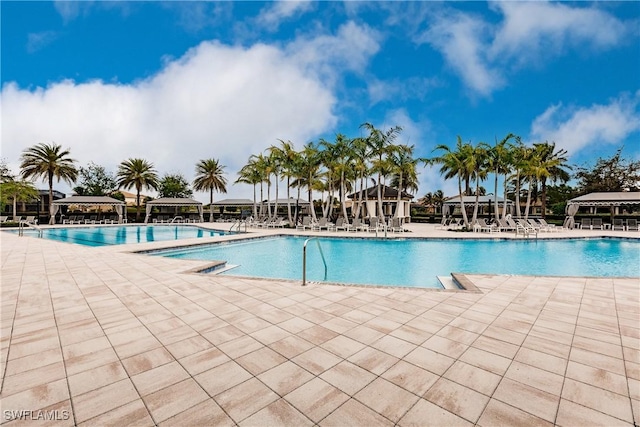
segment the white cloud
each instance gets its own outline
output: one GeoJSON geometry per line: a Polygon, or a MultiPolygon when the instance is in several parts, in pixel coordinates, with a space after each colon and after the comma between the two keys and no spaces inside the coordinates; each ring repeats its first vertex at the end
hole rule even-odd
{"type": "Polygon", "coordinates": [[[561,104],[551,106],[534,120],[531,127],[531,140],[538,141],[555,141],[558,146],[567,150],[571,156],[588,146],[602,144],[617,144],[628,138],[631,134],[640,130],[640,112],[638,108],[640,101],[640,91],[633,97],[622,95],[605,105],[593,105],[589,107],[566,107],[561,104]]]}
{"type": "Polygon", "coordinates": [[[430,24],[429,29],[416,39],[420,43],[428,42],[437,49],[441,51],[450,67],[458,74],[469,88],[483,96],[488,96],[495,90],[503,86],[504,80],[498,68],[493,67],[486,57],[486,40],[489,29],[488,25],[482,20],[467,14],[455,12],[440,15],[430,24]]]}
{"type": "Polygon", "coordinates": [[[26,48],[28,53],[33,53],[45,47],[52,42],[58,37],[58,33],[54,31],[41,31],[43,32],[31,33],[27,34],[27,44],[26,48]]]}
{"type": "Polygon", "coordinates": [[[279,0],[270,3],[264,8],[256,19],[257,24],[263,27],[273,31],[277,30],[281,22],[292,17],[297,17],[310,10],[313,8],[313,3],[309,1],[279,0]]]}
{"type": "Polygon", "coordinates": [[[501,12],[504,18],[499,26],[491,47],[491,52],[495,60],[502,57],[515,58],[521,62],[532,62],[540,58],[560,54],[567,48],[580,46],[586,44],[599,49],[611,48],[621,43],[627,29],[624,23],[604,11],[594,8],[572,7],[559,3],[533,2],[495,2],[493,8],[501,12]]]}
{"type": "Polygon", "coordinates": [[[400,100],[404,101],[412,99],[424,100],[428,92],[433,88],[439,86],[440,82],[437,78],[424,78],[412,77],[404,80],[397,79],[385,80],[380,80],[376,78],[371,78],[367,83],[368,94],[372,104],[391,100],[395,101],[400,100]]]}
{"type": "MultiPolygon", "coordinates": [[[[637,36],[636,21],[625,22],[594,6],[588,7],[581,6],[571,7],[561,3],[533,2],[493,2],[490,7],[502,17],[498,23],[491,23],[482,17],[448,8],[433,11],[425,21],[427,27],[414,38],[417,43],[428,43],[443,54],[446,62],[472,91],[482,96],[487,96],[506,85],[508,75],[516,68],[526,65],[544,66],[549,60],[564,53],[569,49],[582,49],[586,46],[597,51],[610,49],[627,42],[628,36],[637,36]]],[[[412,22],[412,18],[408,17],[403,21],[412,22]]]]}
{"type": "MultiPolygon", "coordinates": [[[[196,161],[211,157],[218,158],[226,168],[230,196],[251,197],[251,186],[231,184],[250,155],[260,153],[279,139],[291,140],[300,147],[305,143],[333,130],[337,122],[335,110],[337,101],[334,84],[344,71],[361,72],[378,48],[376,33],[368,28],[349,23],[341,27],[335,35],[325,34],[315,38],[304,36],[282,47],[257,44],[249,47],[229,46],[216,42],[203,42],[177,59],[166,58],[162,70],[149,78],[129,84],[120,84],[98,80],[80,83],[68,80],[53,83],[45,88],[21,88],[10,82],[1,89],[2,155],[16,172],[22,150],[41,142],[54,142],[68,148],[81,167],[92,161],[114,172],[121,161],[135,156],[153,162],[160,175],[170,172],[181,172],[191,181],[196,161]]],[[[69,187],[62,183],[55,187],[68,193],[69,187]]],[[[199,194],[201,200],[208,200],[208,195],[199,194]]]]}
{"type": "MultiPolygon", "coordinates": [[[[3,156],[15,166],[23,149],[41,142],[55,142],[71,149],[71,154],[82,166],[92,161],[114,171],[122,160],[133,157],[141,157],[153,162],[160,174],[179,170],[190,180],[197,160],[211,157],[218,158],[226,166],[230,183],[236,179],[236,173],[251,154],[260,152],[283,137],[301,144],[332,127],[336,122],[333,110],[336,100],[330,89],[300,67],[300,59],[276,48],[260,45],[247,48],[225,46],[214,42],[205,42],[187,52],[182,58],[168,63],[162,71],[149,79],[126,85],[108,83],[101,81],[78,83],[69,80],[56,83],[46,88],[23,89],[14,84],[4,85],[2,92],[2,124],[3,156]]],[[[249,195],[251,189],[230,185],[229,192],[249,195]]]]}

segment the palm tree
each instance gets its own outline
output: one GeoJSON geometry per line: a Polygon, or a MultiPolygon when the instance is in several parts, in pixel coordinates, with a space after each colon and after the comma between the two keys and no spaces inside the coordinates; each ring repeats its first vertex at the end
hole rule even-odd
{"type": "Polygon", "coordinates": [[[459,194],[464,224],[469,225],[463,198],[464,194],[462,188],[462,182],[468,175],[468,166],[466,162],[466,152],[468,149],[462,141],[461,137],[458,135],[455,149],[452,149],[446,145],[440,143],[433,151],[443,151],[443,154],[428,160],[428,164],[441,164],[440,173],[443,174],[445,179],[450,179],[456,177],[458,181],[459,194]]]}
{"type": "Polygon", "coordinates": [[[291,180],[294,176],[295,168],[295,164],[297,160],[298,154],[295,150],[291,141],[284,141],[280,139],[281,146],[272,146],[269,148],[270,154],[275,156],[280,166],[280,172],[287,180],[287,211],[289,224],[293,224],[293,218],[291,208],[291,198],[290,196],[291,180]]]}
{"type": "Polygon", "coordinates": [[[509,162],[509,141],[516,136],[510,132],[508,135],[499,142],[496,139],[496,144],[488,150],[487,164],[487,168],[494,173],[494,206],[495,218],[499,218],[498,191],[498,179],[500,175],[504,175],[504,193],[503,216],[506,216],[507,188],[507,175],[510,171],[509,162]]]}
{"type": "Polygon", "coordinates": [[[224,172],[225,166],[221,165],[217,159],[212,158],[210,159],[200,160],[196,165],[196,176],[193,182],[194,188],[197,191],[209,190],[210,194],[210,222],[213,222],[213,191],[215,190],[222,193],[227,193],[226,185],[228,180],[224,177],[224,172]]]}
{"type": "Polygon", "coordinates": [[[2,207],[10,200],[11,200],[13,208],[13,217],[15,221],[17,214],[17,201],[24,202],[39,199],[39,193],[33,183],[28,181],[23,181],[12,180],[0,183],[0,193],[2,200],[2,207]]]}
{"type": "Polygon", "coordinates": [[[543,143],[534,144],[534,150],[539,153],[538,157],[540,161],[537,166],[538,170],[537,173],[541,188],[542,217],[544,218],[546,214],[547,190],[547,179],[550,179],[555,184],[557,181],[566,182],[570,179],[570,175],[567,169],[573,169],[567,162],[567,151],[563,149],[555,151],[555,142],[550,143],[546,141],[543,143]]]}
{"type": "Polygon", "coordinates": [[[489,146],[481,141],[475,146],[468,144],[467,146],[465,162],[467,166],[467,170],[471,171],[471,175],[475,181],[476,185],[475,196],[475,201],[472,220],[472,224],[476,223],[477,219],[479,204],[480,186],[480,182],[486,178],[487,174],[487,163],[489,146]]]}
{"type": "MultiPolygon", "coordinates": [[[[249,184],[253,186],[253,217],[255,220],[258,216],[257,212],[256,193],[256,184],[262,184],[263,180],[262,175],[257,166],[255,162],[250,158],[248,163],[238,172],[239,178],[233,183],[244,183],[249,184]]],[[[261,196],[262,198],[262,191],[261,196]]]]}
{"type": "Polygon", "coordinates": [[[157,190],[159,183],[159,179],[153,164],[143,159],[135,158],[131,158],[120,163],[116,177],[118,181],[118,188],[130,189],[135,186],[136,192],[136,222],[139,222],[140,212],[140,194],[143,187],[157,190]]]}
{"type": "MultiPolygon", "coordinates": [[[[50,213],[52,214],[53,200],[53,182],[54,176],[58,181],[63,180],[71,184],[77,179],[78,172],[74,165],[75,160],[69,157],[70,150],[66,149],[63,150],[61,145],[40,143],[25,150],[21,157],[21,174],[22,178],[27,179],[39,177],[46,177],[48,184],[50,213]]],[[[51,214],[49,224],[55,224],[55,217],[51,214]]]]}
{"type": "MultiPolygon", "coordinates": [[[[365,202],[369,199],[366,191],[365,193],[365,185],[366,179],[369,173],[369,167],[368,162],[370,155],[370,150],[366,138],[354,138],[352,141],[352,146],[355,164],[353,166],[356,177],[355,177],[360,183],[360,196],[361,196],[364,191],[365,202]]],[[[362,205],[362,197],[357,198],[357,205],[356,212],[354,217],[359,219],[362,205]]],[[[357,191],[357,187],[355,184],[354,187],[357,191]]]]}
{"type": "MultiPolygon", "coordinates": [[[[416,167],[418,160],[413,158],[414,145],[398,145],[389,150],[389,161],[392,168],[392,172],[397,176],[397,184],[395,185],[398,191],[397,198],[396,209],[394,217],[398,218],[399,216],[402,193],[403,190],[408,187],[407,183],[410,181],[411,185],[415,185],[415,179],[417,179],[416,167]],[[405,177],[410,179],[405,181],[405,177]]],[[[392,180],[392,186],[394,184],[392,180]]]]}
{"type": "Polygon", "coordinates": [[[312,142],[305,144],[305,145],[300,153],[299,176],[295,184],[301,186],[306,186],[308,190],[308,197],[310,205],[312,219],[316,221],[315,206],[314,208],[312,193],[314,188],[317,188],[320,181],[321,155],[317,145],[312,142]]]}
{"type": "Polygon", "coordinates": [[[371,155],[374,159],[374,170],[378,173],[377,187],[378,209],[378,216],[383,219],[384,215],[383,208],[382,181],[383,172],[386,168],[383,159],[387,155],[389,146],[393,144],[394,141],[403,129],[399,126],[393,127],[386,131],[387,132],[375,128],[371,123],[365,123],[360,126],[369,132],[369,134],[366,138],[368,146],[369,146],[371,155]]]}

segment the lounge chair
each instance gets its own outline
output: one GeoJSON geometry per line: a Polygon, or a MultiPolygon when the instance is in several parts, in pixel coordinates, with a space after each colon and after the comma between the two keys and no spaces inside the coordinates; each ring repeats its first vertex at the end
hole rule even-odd
{"type": "Polygon", "coordinates": [[[8,216],[0,216],[0,223],[4,223],[7,222],[8,218],[8,216]]]}
{"type": "Polygon", "coordinates": [[[373,232],[381,231],[385,229],[386,225],[383,220],[381,220],[377,217],[372,217],[371,219],[370,217],[368,231],[373,232]]]}
{"type": "Polygon", "coordinates": [[[541,229],[541,224],[534,219],[527,219],[526,222],[530,227],[538,231],[542,230],[541,229]]]}
{"type": "Polygon", "coordinates": [[[612,230],[620,230],[624,231],[625,230],[625,226],[623,220],[624,219],[618,218],[613,219],[612,230]]]}
{"type": "Polygon", "coordinates": [[[73,224],[75,220],[75,215],[72,215],[67,218],[63,218],[62,224],[73,224]]]}
{"type": "Polygon", "coordinates": [[[368,227],[365,223],[364,224],[360,218],[354,218],[350,231],[356,231],[356,232],[361,231],[365,231],[369,228],[368,227]]]}
{"type": "Polygon", "coordinates": [[[580,229],[592,229],[591,219],[589,218],[584,218],[586,219],[582,219],[580,225],[580,229]]]}
{"type": "Polygon", "coordinates": [[[327,220],[327,218],[323,217],[315,224],[312,224],[312,230],[317,231],[321,231],[324,229],[328,231],[335,229],[334,228],[334,224],[327,220]]]}
{"type": "Polygon", "coordinates": [[[310,216],[306,216],[302,218],[302,223],[298,224],[297,223],[296,229],[299,230],[303,231],[307,229],[311,230],[313,228],[313,224],[312,219],[310,216]]]}
{"type": "Polygon", "coordinates": [[[348,220],[342,217],[341,217],[336,220],[336,223],[334,229],[336,231],[340,230],[345,231],[350,231],[351,227],[351,225],[348,220]]]}
{"type": "Polygon", "coordinates": [[[627,231],[639,231],[639,228],[637,219],[628,219],[627,222],[627,231]]]}
{"type": "Polygon", "coordinates": [[[283,228],[287,225],[289,224],[288,221],[281,217],[276,217],[268,224],[267,225],[268,228],[283,228]]]}
{"type": "Polygon", "coordinates": [[[460,218],[456,219],[452,219],[447,227],[447,230],[458,230],[464,228],[464,220],[463,218],[460,218]]]}
{"type": "Polygon", "coordinates": [[[541,230],[544,231],[550,232],[557,231],[555,225],[556,224],[548,224],[545,219],[541,218],[537,220],[539,222],[541,226],[541,230]]]}
{"type": "Polygon", "coordinates": [[[400,218],[393,218],[392,220],[391,231],[394,232],[403,232],[405,231],[403,226],[402,221],[400,218]]]}
{"type": "Polygon", "coordinates": [[[604,228],[602,218],[594,218],[592,221],[592,229],[596,229],[596,228],[601,230],[604,228]]]}
{"type": "Polygon", "coordinates": [[[92,215],[88,218],[90,219],[85,219],[84,222],[86,224],[96,224],[97,220],[97,215],[92,215]]]}
{"type": "Polygon", "coordinates": [[[435,228],[436,229],[446,229],[449,225],[452,219],[451,217],[447,217],[443,216],[440,224],[436,225],[435,228]]]}
{"type": "Polygon", "coordinates": [[[21,222],[29,224],[37,225],[37,221],[38,222],[35,216],[25,216],[27,217],[23,220],[21,220],[21,222]]]}
{"type": "Polygon", "coordinates": [[[500,232],[500,229],[494,224],[487,224],[486,220],[483,218],[481,218],[476,221],[476,223],[473,228],[474,232],[487,232],[491,233],[496,232],[500,232]]]}

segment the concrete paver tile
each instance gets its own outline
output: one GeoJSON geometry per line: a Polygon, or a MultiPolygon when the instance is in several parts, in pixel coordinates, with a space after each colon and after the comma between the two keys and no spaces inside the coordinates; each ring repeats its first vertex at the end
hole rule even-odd
{"type": "Polygon", "coordinates": [[[587,407],[604,413],[630,423],[633,422],[633,418],[630,401],[629,397],[620,395],[600,388],[567,378],[562,391],[562,398],[587,407]]]}
{"type": "Polygon", "coordinates": [[[340,363],[328,370],[322,373],[319,377],[338,388],[347,394],[352,396],[376,378],[375,376],[369,372],[349,362],[345,361],[340,363]]]}
{"type": "Polygon", "coordinates": [[[315,424],[283,399],[280,399],[270,404],[248,418],[240,422],[239,426],[244,427],[249,427],[253,426],[257,427],[270,426],[312,426],[315,424]]]}
{"type": "Polygon", "coordinates": [[[446,426],[469,427],[475,425],[447,410],[424,399],[420,399],[397,424],[402,427],[416,427],[425,425],[425,421],[434,426],[446,426]]]}
{"type": "MultiPolygon", "coordinates": [[[[519,427],[540,426],[545,426],[552,427],[554,424],[504,403],[498,400],[491,399],[487,405],[482,415],[478,421],[477,425],[482,427],[505,426],[519,427]]],[[[573,424],[576,425],[587,425],[585,424],[573,424]]]]}
{"type": "Polygon", "coordinates": [[[395,423],[418,401],[419,397],[382,378],[377,378],[354,396],[359,401],[375,411],[389,419],[395,423]]]}
{"type": "Polygon", "coordinates": [[[324,427],[364,426],[372,427],[383,426],[393,426],[392,422],[378,414],[354,399],[350,399],[319,423],[319,426],[324,427]]]}
{"type": "Polygon", "coordinates": [[[489,397],[481,394],[471,389],[441,377],[429,390],[424,396],[425,399],[440,406],[448,411],[473,423],[477,421],[489,400],[489,397]]]}
{"type": "Polygon", "coordinates": [[[130,379],[127,378],[120,381],[75,397],[73,399],[75,418],[77,423],[83,422],[140,398],[130,379]]]}
{"type": "Polygon", "coordinates": [[[207,393],[192,379],[188,379],[160,390],[143,398],[155,422],[159,423],[185,411],[208,399],[207,393]],[[180,399],[175,397],[180,395],[180,399]]]}
{"type": "Polygon", "coordinates": [[[225,412],[237,423],[257,412],[278,399],[278,395],[271,390],[257,379],[253,378],[229,389],[215,397],[216,401],[225,412]]]}
{"type": "Polygon", "coordinates": [[[286,400],[312,420],[317,423],[349,399],[349,396],[335,387],[319,378],[314,378],[285,396],[286,400]]]}
{"type": "Polygon", "coordinates": [[[133,376],[142,372],[144,372],[175,360],[173,356],[164,348],[160,347],[150,351],[133,356],[123,360],[122,363],[130,376],[133,376]]]}
{"type": "Polygon", "coordinates": [[[283,396],[312,379],[314,375],[292,362],[287,361],[257,376],[260,380],[281,396],[283,396]]]}
{"type": "Polygon", "coordinates": [[[253,376],[234,361],[229,361],[214,368],[210,369],[195,376],[195,379],[210,396],[214,396],[238,384],[243,382],[252,377],[253,376]]]}
{"type": "Polygon", "coordinates": [[[78,424],[79,427],[108,426],[118,427],[127,425],[131,426],[150,427],[155,425],[141,398],[131,402],[78,424]]]}

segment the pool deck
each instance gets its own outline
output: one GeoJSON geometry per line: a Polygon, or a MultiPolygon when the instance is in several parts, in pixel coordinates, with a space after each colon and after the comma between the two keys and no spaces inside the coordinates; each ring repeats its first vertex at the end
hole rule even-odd
{"type": "MultiPolygon", "coordinates": [[[[496,425],[640,426],[640,280],[636,278],[576,278],[468,275],[477,292],[320,285],[300,286],[300,282],[247,279],[186,273],[204,263],[133,254],[129,251],[168,246],[164,243],[92,248],[0,232],[1,257],[0,370],[2,374],[1,404],[3,425],[105,425],[166,426],[225,425],[254,426],[496,425]]],[[[433,225],[409,224],[403,237],[510,237],[514,233],[456,233],[433,229],[433,225]]],[[[593,236],[639,237],[638,232],[575,230],[540,234],[539,238],[593,236]]],[[[251,230],[254,235],[294,233],[278,230],[251,230]]],[[[316,236],[338,236],[346,233],[325,232],[304,233],[316,236]]]]}

